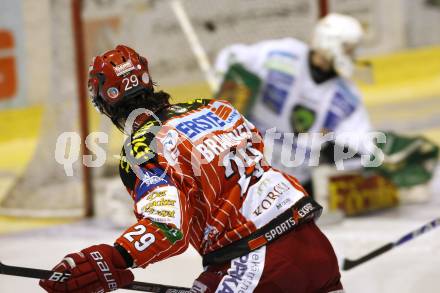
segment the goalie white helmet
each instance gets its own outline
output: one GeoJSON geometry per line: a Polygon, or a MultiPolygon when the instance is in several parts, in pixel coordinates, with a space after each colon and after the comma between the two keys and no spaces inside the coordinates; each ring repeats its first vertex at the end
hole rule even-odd
{"type": "Polygon", "coordinates": [[[353,74],[353,56],[354,50],[360,42],[363,36],[363,30],[359,22],[355,18],[345,15],[333,13],[327,15],[318,22],[315,28],[311,45],[312,49],[320,53],[328,60],[333,62],[333,66],[336,72],[341,76],[348,78],[353,74]]]}

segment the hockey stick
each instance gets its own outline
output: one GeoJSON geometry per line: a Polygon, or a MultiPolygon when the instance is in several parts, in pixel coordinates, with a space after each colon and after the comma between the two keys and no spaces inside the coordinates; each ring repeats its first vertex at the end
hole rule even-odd
{"type": "Polygon", "coordinates": [[[201,43],[187,14],[181,1],[182,0],[172,0],[170,3],[172,9],[181,27],[194,55],[195,56],[199,66],[202,71],[209,86],[212,91],[215,91],[218,87],[219,82],[216,77],[213,70],[206,52],[201,43]]]}
{"type": "Polygon", "coordinates": [[[349,270],[382,254],[394,248],[395,247],[407,242],[427,232],[440,225],[440,218],[437,218],[415,230],[403,236],[395,242],[390,242],[386,244],[355,260],[345,259],[343,261],[342,270],[349,270]]]}
{"type": "MultiPolygon", "coordinates": [[[[61,282],[67,279],[71,274],[64,274],[57,272],[47,270],[5,265],[0,262],[0,274],[32,278],[41,279],[48,279],[61,282]]],[[[146,292],[165,293],[189,293],[190,289],[188,288],[173,286],[164,285],[152,283],[140,282],[135,281],[122,289],[142,291],[146,292]]]]}

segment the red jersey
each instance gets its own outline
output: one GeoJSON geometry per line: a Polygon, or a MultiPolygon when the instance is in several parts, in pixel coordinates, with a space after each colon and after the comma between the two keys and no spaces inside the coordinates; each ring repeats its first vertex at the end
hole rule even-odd
{"type": "Polygon", "coordinates": [[[223,247],[249,235],[288,209],[306,194],[296,179],[271,168],[264,159],[263,152],[264,147],[263,140],[256,128],[228,103],[223,101],[198,99],[190,102],[173,105],[152,117],[130,136],[125,144],[121,155],[120,168],[121,178],[134,201],[134,212],[139,221],[128,229],[115,241],[127,250],[134,260],[134,266],[144,267],[151,263],[182,253],[191,244],[202,255],[223,247]]]}

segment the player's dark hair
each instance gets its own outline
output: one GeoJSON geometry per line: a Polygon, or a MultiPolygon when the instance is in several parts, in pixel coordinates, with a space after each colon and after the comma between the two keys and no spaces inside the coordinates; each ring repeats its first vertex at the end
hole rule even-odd
{"type": "Polygon", "coordinates": [[[170,105],[169,101],[170,99],[170,95],[163,91],[154,92],[154,89],[145,89],[140,92],[138,92],[134,95],[127,96],[122,99],[117,103],[113,105],[105,104],[104,106],[106,114],[110,117],[113,123],[122,131],[124,130],[126,120],[132,111],[140,108],[144,108],[156,113],[170,105]]]}

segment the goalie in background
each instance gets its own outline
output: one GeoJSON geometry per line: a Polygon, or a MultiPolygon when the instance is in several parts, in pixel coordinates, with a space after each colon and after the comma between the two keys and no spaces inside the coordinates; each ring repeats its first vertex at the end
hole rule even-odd
{"type": "MultiPolygon", "coordinates": [[[[313,195],[311,179],[312,169],[309,165],[310,155],[319,145],[311,146],[310,140],[301,140],[296,136],[301,133],[324,133],[333,132],[336,136],[341,133],[351,132],[350,137],[343,142],[346,146],[362,154],[369,154],[372,150],[372,143],[362,141],[365,134],[371,130],[369,118],[358,89],[350,79],[353,72],[355,51],[363,36],[363,31],[359,22],[352,17],[338,14],[329,14],[317,23],[310,46],[294,38],[288,38],[264,41],[252,45],[236,44],[223,49],[218,55],[215,66],[216,72],[223,77],[223,81],[216,95],[217,98],[230,100],[263,134],[269,129],[276,127],[276,132],[283,134],[274,140],[273,151],[266,144],[266,151],[270,151],[272,165],[298,178],[309,193],[313,195]],[[296,154],[304,154],[305,161],[292,160],[296,154]],[[285,133],[295,134],[295,138],[289,142],[285,133]],[[283,137],[287,143],[283,150],[283,137]]],[[[329,143],[321,152],[321,164],[325,160],[332,162],[339,159],[334,157],[333,143],[329,143]]]]}
{"type": "Polygon", "coordinates": [[[335,14],[329,14],[318,22],[314,30],[310,46],[298,40],[291,38],[265,41],[251,45],[237,44],[224,48],[218,55],[214,68],[223,80],[215,96],[230,101],[263,133],[276,126],[276,132],[282,134],[272,144],[266,143],[267,158],[273,166],[298,178],[309,194],[314,196],[325,208],[328,203],[331,210],[340,209],[347,215],[355,215],[396,206],[400,204],[426,202],[431,196],[430,184],[439,155],[438,146],[421,136],[407,136],[388,131],[382,132],[387,141],[374,141],[369,117],[357,87],[350,79],[354,71],[355,51],[363,38],[363,31],[359,22],[350,16],[335,14]],[[317,134],[330,132],[340,139],[324,144],[311,144],[309,140],[301,140],[297,135],[302,133],[317,134]],[[345,153],[338,157],[336,148],[347,147],[347,153],[354,155],[347,170],[337,173],[334,163],[344,161],[345,153]],[[374,168],[361,164],[360,156],[375,158],[377,153],[383,154],[383,162],[374,168]],[[311,166],[313,152],[320,154],[319,167],[311,166]],[[295,138],[289,140],[285,133],[295,134],[295,138]],[[303,154],[305,161],[301,160],[303,154]],[[352,203],[365,203],[356,205],[352,203]]]}

